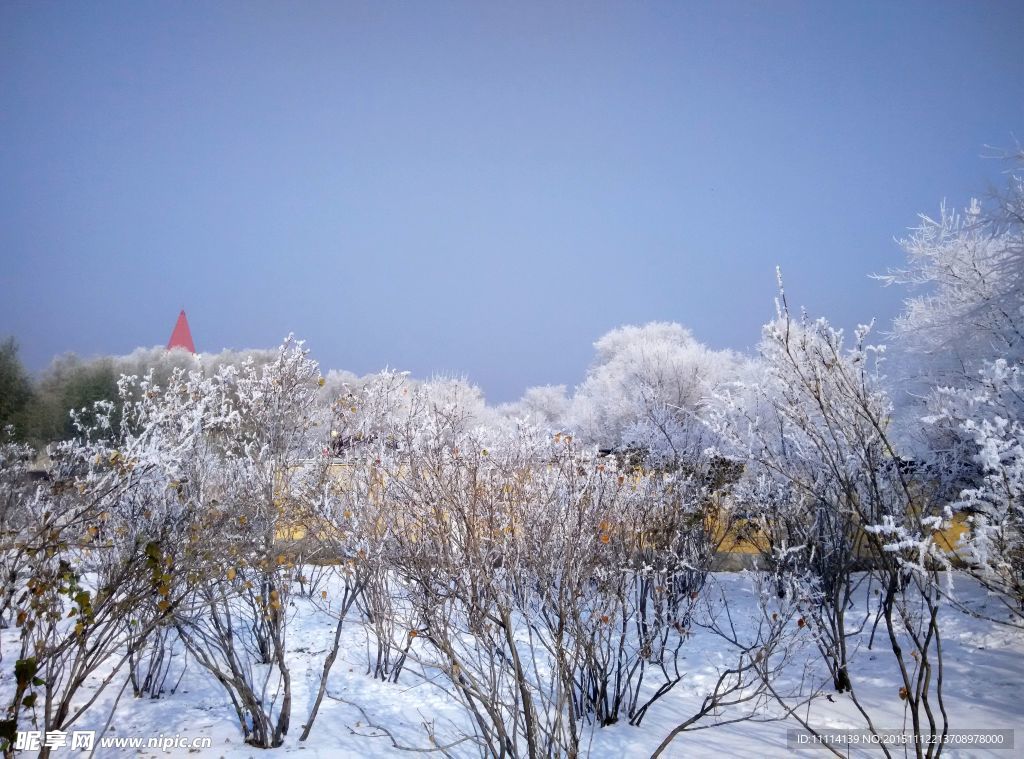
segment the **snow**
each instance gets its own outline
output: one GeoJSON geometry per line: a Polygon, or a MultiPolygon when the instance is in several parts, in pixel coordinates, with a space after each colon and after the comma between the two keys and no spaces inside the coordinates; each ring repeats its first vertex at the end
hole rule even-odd
{"type": "MultiPolygon", "coordinates": [[[[97,750],[97,756],[134,755],[148,757],[185,756],[251,757],[300,753],[305,757],[409,756],[409,752],[396,749],[383,727],[404,747],[431,748],[431,733],[442,746],[458,740],[468,714],[431,674],[409,665],[397,683],[385,683],[367,676],[366,633],[355,611],[347,620],[341,651],[330,676],[328,692],[308,741],[297,739],[317,688],[323,659],[334,635],[334,620],[311,600],[295,594],[287,646],[294,690],[293,725],[282,747],[264,751],[244,744],[230,703],[216,681],[178,648],[175,653],[167,688],[177,687],[159,699],[134,699],[129,688],[114,707],[121,681],[116,679],[72,730],[101,729],[114,708],[108,735],[131,736],[179,735],[212,738],[212,748],[204,750],[97,750]]],[[[943,609],[944,688],[951,729],[1024,728],[1024,631],[943,609]]],[[[622,722],[605,728],[591,727],[583,740],[583,752],[596,757],[649,756],[672,728],[698,710],[721,669],[736,661],[721,638],[697,628],[684,645],[682,665],[688,670],[682,682],[652,707],[640,728],[622,722]]],[[[736,723],[684,732],[672,744],[664,756],[788,756],[785,730],[800,727],[794,720],[736,723]]],[[[854,639],[851,674],[856,691],[879,729],[897,729],[904,725],[903,707],[886,642],[880,634],[869,651],[870,623],[854,639]]],[[[832,694],[833,703],[820,698],[803,715],[818,728],[864,727],[848,695],[832,694]]],[[[727,596],[732,616],[739,622],[755,609],[751,573],[718,573],[711,579],[727,596]]],[[[954,583],[960,598],[976,608],[985,602],[984,591],[972,579],[958,574],[954,583]]],[[[739,706],[706,718],[694,727],[703,727],[741,715],[739,706]]],[[[11,655],[6,655],[0,678],[0,695],[11,690],[11,655]]],[[[17,629],[2,630],[4,654],[16,651],[17,629]]],[[[448,749],[453,756],[476,756],[476,748],[467,741],[448,749]]],[[[863,615],[869,598],[864,594],[849,615],[863,615]]],[[[813,668],[816,658],[813,645],[806,645],[803,654],[813,668]]],[[[803,663],[796,659],[788,676],[797,678],[803,663]]],[[[984,752],[960,751],[955,756],[985,756],[984,752]]],[[[70,749],[56,749],[54,756],[71,755],[70,749]]],[[[820,682],[827,679],[817,666],[820,682]]]]}

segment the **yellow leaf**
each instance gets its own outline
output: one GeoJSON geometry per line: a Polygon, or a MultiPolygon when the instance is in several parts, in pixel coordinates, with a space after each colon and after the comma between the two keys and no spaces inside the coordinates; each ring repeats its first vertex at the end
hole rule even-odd
{"type": "Polygon", "coordinates": [[[227,579],[232,582],[236,576],[236,571],[234,567],[229,567],[227,570],[227,579]]]}

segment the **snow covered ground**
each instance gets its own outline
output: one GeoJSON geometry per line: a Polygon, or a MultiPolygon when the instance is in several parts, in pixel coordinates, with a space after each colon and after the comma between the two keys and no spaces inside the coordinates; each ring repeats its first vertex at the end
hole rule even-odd
{"type": "MultiPolygon", "coordinates": [[[[368,677],[366,637],[355,613],[348,621],[341,653],[330,676],[328,693],[309,739],[302,744],[298,738],[317,687],[323,658],[333,636],[334,622],[305,599],[297,597],[289,635],[294,701],[291,731],[282,747],[267,752],[244,745],[230,703],[218,684],[180,650],[176,652],[169,685],[179,680],[175,691],[157,700],[132,698],[129,688],[116,704],[107,735],[126,736],[180,735],[212,738],[212,748],[201,750],[97,750],[97,755],[245,757],[292,754],[314,757],[410,756],[374,725],[384,727],[403,747],[431,748],[427,725],[441,744],[456,740],[467,717],[459,703],[414,670],[404,671],[399,683],[383,683],[368,677]]],[[[953,756],[1024,756],[1024,634],[947,609],[943,623],[946,703],[951,729],[1016,728],[1017,750],[956,752],[953,756]]],[[[686,676],[676,688],[653,706],[639,729],[624,723],[590,730],[584,739],[585,750],[593,757],[649,756],[673,727],[697,711],[721,669],[736,661],[720,638],[698,629],[684,646],[686,676]]],[[[799,725],[791,721],[741,722],[685,732],[674,741],[666,756],[787,756],[786,731],[799,725]]],[[[866,649],[870,623],[858,637],[851,672],[858,694],[879,729],[896,729],[904,725],[904,711],[884,640],[876,638],[874,651],[866,649]]],[[[832,694],[834,701],[816,700],[808,717],[819,728],[863,727],[863,723],[847,696],[832,694]]],[[[751,578],[745,573],[715,575],[739,621],[754,607],[751,578]]],[[[117,680],[73,729],[101,729],[111,712],[120,686],[117,680]]],[[[17,630],[3,630],[5,656],[0,691],[8,693],[17,630]]],[[[981,591],[967,579],[957,578],[957,593],[981,601],[981,591]]],[[[697,724],[698,728],[738,716],[739,710],[726,710],[697,724]]],[[[455,756],[475,756],[473,745],[462,742],[449,750],[455,756]]],[[[54,757],[81,755],[67,748],[54,750],[54,757]]],[[[811,646],[805,652],[813,662],[811,646]]]]}

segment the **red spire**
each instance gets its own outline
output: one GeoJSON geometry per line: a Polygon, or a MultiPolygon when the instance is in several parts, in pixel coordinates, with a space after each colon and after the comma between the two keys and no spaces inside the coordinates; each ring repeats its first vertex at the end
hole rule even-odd
{"type": "Polygon", "coordinates": [[[182,348],[187,350],[192,353],[196,353],[188,322],[185,311],[181,310],[169,341],[167,345],[167,349],[182,348]]]}

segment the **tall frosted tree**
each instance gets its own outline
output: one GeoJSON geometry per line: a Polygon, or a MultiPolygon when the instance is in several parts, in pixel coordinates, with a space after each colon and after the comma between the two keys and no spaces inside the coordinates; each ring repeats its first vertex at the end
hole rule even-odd
{"type": "Polygon", "coordinates": [[[922,217],[921,225],[903,242],[908,264],[884,277],[887,282],[911,286],[919,290],[906,301],[904,311],[894,324],[894,335],[911,383],[904,423],[910,439],[916,437],[918,455],[930,469],[933,480],[943,486],[940,496],[964,515],[970,528],[959,546],[966,567],[1005,603],[996,616],[1019,625],[1024,621],[1024,423],[1024,212],[1024,174],[1019,163],[1004,192],[985,203],[974,200],[959,214],[943,207],[937,219],[922,217]]]}
{"type": "Polygon", "coordinates": [[[714,351],[697,341],[689,330],[675,323],[653,322],[642,326],[624,326],[608,332],[595,343],[597,356],[585,380],[576,391],[570,412],[573,425],[588,440],[606,446],[633,445],[643,447],[657,456],[677,457],[704,428],[693,418],[709,401],[718,387],[732,379],[740,364],[739,358],[730,351],[714,351]]]}

